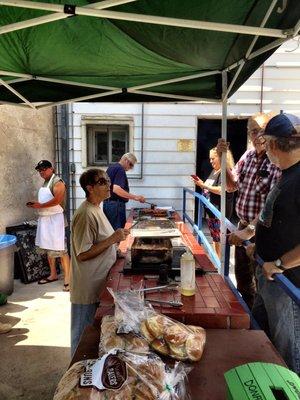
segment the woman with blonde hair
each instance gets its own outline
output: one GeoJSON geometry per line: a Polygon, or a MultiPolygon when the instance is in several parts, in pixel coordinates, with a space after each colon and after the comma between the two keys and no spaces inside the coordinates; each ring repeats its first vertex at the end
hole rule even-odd
{"type": "MultiPolygon", "coordinates": [[[[209,158],[213,169],[208,178],[204,181],[199,178],[199,179],[192,178],[195,184],[203,190],[203,193],[218,210],[220,210],[221,196],[221,160],[216,147],[213,147],[209,153],[209,158]]],[[[207,219],[208,225],[213,242],[213,246],[218,257],[221,258],[220,233],[220,221],[208,208],[207,211],[208,217],[207,219]]],[[[232,215],[234,195],[235,188],[232,186],[226,186],[226,218],[230,219],[232,215]]],[[[229,174],[234,167],[234,160],[231,151],[228,150],[226,154],[227,156],[227,170],[229,174]]]]}

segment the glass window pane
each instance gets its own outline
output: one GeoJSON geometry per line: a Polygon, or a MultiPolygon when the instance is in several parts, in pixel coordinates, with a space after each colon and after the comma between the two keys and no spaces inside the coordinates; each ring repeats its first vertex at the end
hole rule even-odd
{"type": "Polygon", "coordinates": [[[106,132],[100,131],[96,131],[95,129],[95,162],[98,163],[104,164],[108,164],[108,135],[106,132]]]}
{"type": "Polygon", "coordinates": [[[120,159],[123,154],[127,152],[128,146],[128,132],[125,130],[113,130],[111,133],[112,153],[112,162],[116,162],[120,159]]]}

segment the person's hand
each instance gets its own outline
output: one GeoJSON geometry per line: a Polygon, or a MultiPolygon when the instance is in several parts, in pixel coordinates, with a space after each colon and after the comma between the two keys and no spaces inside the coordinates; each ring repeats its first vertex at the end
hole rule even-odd
{"type": "Polygon", "coordinates": [[[225,141],[225,139],[220,138],[219,140],[218,138],[217,148],[217,152],[218,154],[222,154],[224,152],[226,153],[229,148],[230,143],[225,141]]]}
{"type": "Polygon", "coordinates": [[[30,202],[26,203],[26,206],[32,208],[38,209],[41,208],[41,203],[37,202],[30,202]]]}
{"type": "Polygon", "coordinates": [[[242,230],[237,230],[229,234],[228,239],[229,244],[232,245],[238,246],[242,246],[244,241],[251,239],[252,235],[253,237],[253,232],[248,232],[250,231],[246,228],[242,230]]]}
{"type": "Polygon", "coordinates": [[[199,177],[199,179],[195,179],[192,177],[191,176],[191,180],[194,182],[196,186],[199,186],[202,190],[204,185],[203,179],[202,181],[199,177]]]}
{"type": "Polygon", "coordinates": [[[247,256],[251,259],[254,260],[254,256],[256,248],[255,243],[251,243],[245,248],[247,256]]]}
{"type": "Polygon", "coordinates": [[[272,276],[276,273],[283,273],[283,271],[275,266],[274,262],[265,262],[263,265],[262,270],[263,268],[263,273],[267,280],[274,280],[274,278],[272,276]]]}
{"type": "Polygon", "coordinates": [[[200,187],[202,189],[204,189],[204,181],[201,179],[200,179],[196,181],[196,185],[200,187]]]}
{"type": "Polygon", "coordinates": [[[145,197],[143,196],[138,196],[140,195],[136,196],[136,201],[140,201],[138,202],[143,203],[145,202],[145,197]]]}
{"type": "Polygon", "coordinates": [[[130,232],[128,229],[118,228],[113,234],[115,242],[116,243],[120,242],[126,239],[130,232]]]}

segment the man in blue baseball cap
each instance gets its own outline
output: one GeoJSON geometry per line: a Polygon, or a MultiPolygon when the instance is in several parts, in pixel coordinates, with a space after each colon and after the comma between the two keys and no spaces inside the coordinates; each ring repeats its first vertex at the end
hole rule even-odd
{"type": "Polygon", "coordinates": [[[256,275],[258,282],[258,290],[252,311],[254,317],[262,328],[268,333],[275,346],[291,369],[300,374],[300,308],[274,280],[274,274],[283,274],[295,285],[300,287],[300,119],[294,115],[282,113],[274,117],[269,121],[259,139],[266,147],[266,151],[270,161],[282,170],[282,176],[269,193],[263,209],[260,213],[256,227],[256,252],[264,261],[262,268],[258,267],[256,271],[256,275]]]}

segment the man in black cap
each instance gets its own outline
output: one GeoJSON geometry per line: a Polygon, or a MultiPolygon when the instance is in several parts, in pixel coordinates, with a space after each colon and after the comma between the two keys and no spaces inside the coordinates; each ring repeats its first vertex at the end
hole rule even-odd
{"type": "Polygon", "coordinates": [[[258,290],[252,311],[254,317],[262,328],[268,333],[275,346],[291,369],[300,374],[300,308],[274,280],[273,274],[283,274],[293,282],[296,286],[300,287],[300,119],[294,115],[282,113],[272,118],[266,126],[264,133],[260,137],[260,142],[266,146],[267,154],[271,162],[282,170],[282,176],[269,193],[264,206],[259,216],[256,228],[256,252],[264,261],[262,268],[258,267],[256,271],[256,275],[258,282],[258,290]]]}
{"type": "Polygon", "coordinates": [[[65,221],[64,214],[66,190],[65,184],[60,177],[55,175],[51,162],[47,160],[41,160],[35,168],[44,180],[44,184],[40,189],[38,195],[38,202],[28,202],[26,206],[33,208],[38,209],[39,217],[35,244],[40,248],[47,253],[50,270],[50,274],[47,278],[39,280],[38,284],[46,284],[58,280],[55,262],[55,258],[60,258],[64,273],[64,291],[69,291],[69,273],[70,267],[69,256],[66,248],[65,235],[65,221]]]}

